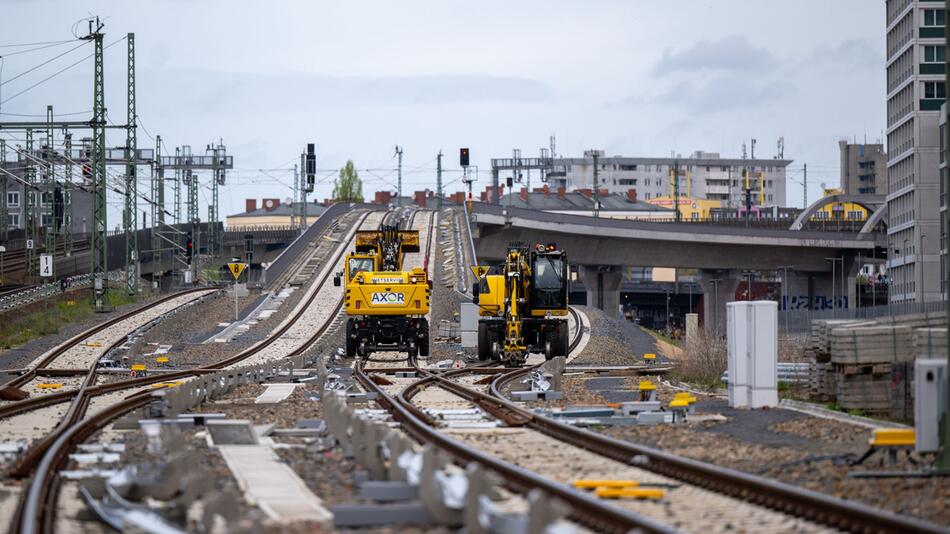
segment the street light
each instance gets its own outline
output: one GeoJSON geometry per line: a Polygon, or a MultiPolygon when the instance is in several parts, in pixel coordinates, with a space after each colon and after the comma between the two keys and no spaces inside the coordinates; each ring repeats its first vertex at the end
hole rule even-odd
{"type": "Polygon", "coordinates": [[[782,291],[784,303],[785,327],[786,337],[788,334],[788,321],[790,298],[789,299],[788,276],[788,269],[792,269],[794,265],[783,265],[776,268],[783,270],[783,280],[782,291]]]}

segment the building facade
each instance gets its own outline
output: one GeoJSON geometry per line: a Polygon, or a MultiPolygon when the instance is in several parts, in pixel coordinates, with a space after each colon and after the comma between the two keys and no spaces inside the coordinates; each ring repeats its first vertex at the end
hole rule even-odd
{"type": "Polygon", "coordinates": [[[844,194],[887,194],[887,157],[883,144],[853,144],[843,140],[839,142],[840,160],[840,188],[844,194]]]}
{"type": "Polygon", "coordinates": [[[888,256],[887,267],[891,284],[890,296],[891,302],[924,301],[940,299],[939,269],[940,209],[940,154],[939,109],[946,99],[945,70],[946,51],[945,42],[946,23],[944,2],[929,0],[886,0],[887,155],[888,256]]]}
{"type": "MultiPolygon", "coordinates": [[[[53,200],[55,185],[45,183],[41,168],[37,170],[37,186],[41,190],[33,194],[23,182],[25,163],[21,161],[0,162],[4,170],[18,177],[16,180],[5,173],[0,173],[0,191],[4,195],[5,209],[6,219],[4,229],[9,230],[26,230],[27,220],[27,209],[30,200],[27,195],[36,195],[34,204],[36,208],[35,214],[37,227],[44,228],[53,226],[53,200]]],[[[92,223],[88,215],[92,213],[92,195],[84,185],[70,188],[69,197],[73,215],[71,229],[72,234],[78,234],[90,232],[92,223]]]]}
{"type": "MultiPolygon", "coordinates": [[[[719,200],[723,207],[738,207],[745,204],[746,188],[750,189],[750,203],[755,206],[786,206],[786,168],[792,160],[778,159],[726,159],[715,153],[696,151],[691,156],[659,158],[610,156],[598,158],[598,187],[614,193],[623,193],[632,188],[637,190],[640,199],[648,202],[653,199],[678,196],[708,200],[719,200]],[[674,180],[673,170],[677,166],[679,170],[679,180],[674,180]]],[[[594,188],[594,166],[592,154],[581,158],[557,158],[553,160],[553,171],[548,175],[553,187],[563,186],[570,190],[594,188]]]]}

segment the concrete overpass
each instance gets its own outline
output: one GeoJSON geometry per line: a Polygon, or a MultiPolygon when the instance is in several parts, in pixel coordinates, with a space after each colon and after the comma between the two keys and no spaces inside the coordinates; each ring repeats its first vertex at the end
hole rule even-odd
{"type": "Polygon", "coordinates": [[[880,233],[869,233],[761,228],[736,224],[632,221],[561,214],[475,203],[472,210],[473,234],[478,258],[489,262],[502,260],[509,242],[555,242],[568,253],[572,263],[580,265],[579,275],[588,291],[588,303],[614,314],[618,308],[622,268],[628,266],[694,268],[700,270],[700,281],[709,305],[704,306],[707,324],[724,322],[725,304],[736,291],[745,270],[760,271],[787,268],[789,275],[785,301],[789,308],[831,308],[833,294],[836,305],[841,308],[854,301],[854,284],[859,258],[883,258],[886,253],[886,236],[880,233]],[[833,263],[827,258],[844,258],[833,263]],[[844,272],[844,283],[838,281],[844,272]]]}

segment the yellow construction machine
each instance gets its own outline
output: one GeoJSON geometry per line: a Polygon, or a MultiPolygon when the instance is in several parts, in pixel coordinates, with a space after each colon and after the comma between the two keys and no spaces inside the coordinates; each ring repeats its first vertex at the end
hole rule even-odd
{"type": "Polygon", "coordinates": [[[473,286],[474,301],[479,305],[478,346],[479,359],[500,361],[509,366],[522,366],[530,353],[543,353],[547,360],[557,356],[568,356],[568,260],[566,254],[553,244],[531,246],[516,245],[508,247],[505,263],[496,268],[496,274],[489,274],[490,268],[482,266],[472,268],[479,280],[473,286]]]}
{"type": "Polygon", "coordinates": [[[431,283],[424,269],[403,270],[402,262],[405,253],[420,252],[419,233],[415,230],[399,230],[397,226],[381,225],[378,231],[357,231],[355,237],[355,251],[346,257],[345,270],[334,277],[334,284],[339,287],[345,278],[344,306],[347,317],[345,331],[347,357],[366,357],[374,351],[402,351],[414,356],[418,355],[427,356],[429,352],[429,326],[426,317],[430,308],[431,283]]]}

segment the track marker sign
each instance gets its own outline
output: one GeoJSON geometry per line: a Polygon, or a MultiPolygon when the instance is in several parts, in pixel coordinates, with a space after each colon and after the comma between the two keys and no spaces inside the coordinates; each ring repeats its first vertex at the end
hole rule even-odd
{"type": "Polygon", "coordinates": [[[237,280],[243,272],[248,265],[245,263],[228,263],[227,265],[231,273],[235,280],[237,280]]]}
{"type": "Polygon", "coordinates": [[[476,278],[480,279],[484,277],[488,272],[490,268],[489,266],[471,266],[471,270],[476,278]]]}
{"type": "Polygon", "coordinates": [[[42,277],[53,277],[53,256],[50,254],[41,254],[39,257],[40,267],[40,271],[39,275],[42,277]]]}

